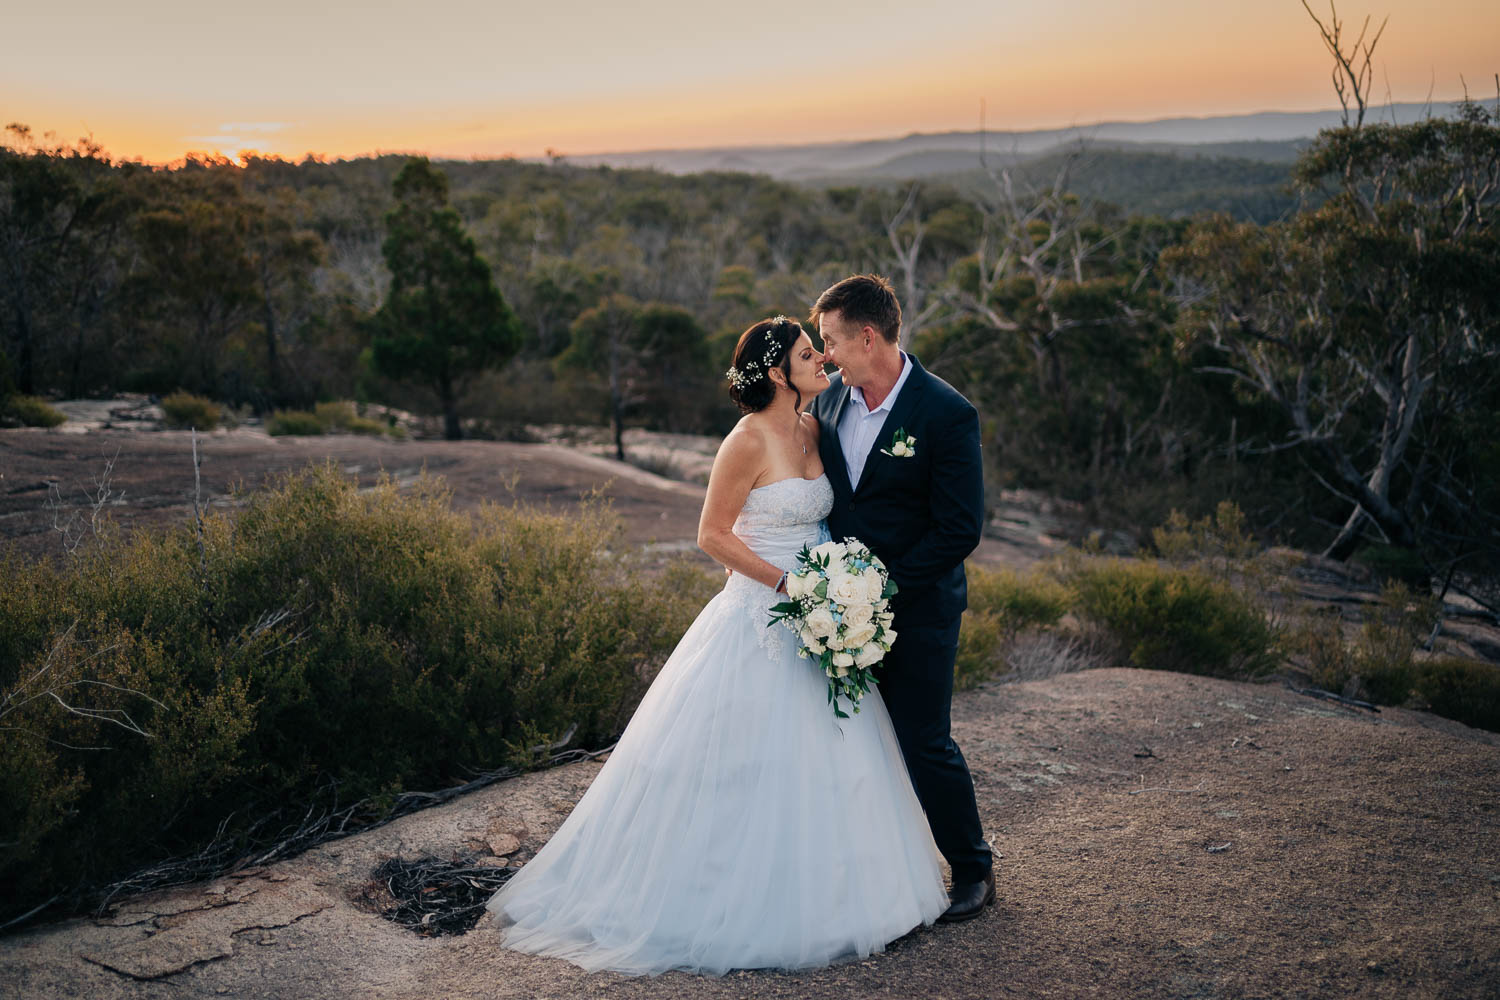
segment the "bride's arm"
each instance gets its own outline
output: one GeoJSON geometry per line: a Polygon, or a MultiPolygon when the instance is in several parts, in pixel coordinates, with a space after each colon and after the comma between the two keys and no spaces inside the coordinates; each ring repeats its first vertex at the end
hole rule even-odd
{"type": "Polygon", "coordinates": [[[731,571],[750,577],[770,587],[776,586],[784,574],[782,569],[756,555],[732,530],[758,475],[765,466],[766,452],[764,440],[757,433],[740,431],[731,433],[726,439],[715,458],[700,519],[697,542],[704,552],[731,571]]]}

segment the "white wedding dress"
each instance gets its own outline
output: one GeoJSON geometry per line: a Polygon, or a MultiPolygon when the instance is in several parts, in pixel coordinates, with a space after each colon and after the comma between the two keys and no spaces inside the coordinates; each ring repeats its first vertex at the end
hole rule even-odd
{"type": "MultiPolygon", "coordinates": [[[[826,682],[813,663],[796,656],[796,639],[784,626],[767,627],[767,609],[779,599],[770,588],[736,573],[691,625],[651,686],[615,749],[579,803],[550,841],[489,902],[506,948],[565,959],[587,969],[649,975],[676,969],[719,975],[736,968],[803,968],[870,953],[942,913],[948,904],[934,844],[880,697],[871,694],[852,718],[838,720],[826,700],[826,682]]],[[[799,549],[828,539],[823,519],[832,505],[832,489],[822,477],[787,479],[752,490],[733,530],[756,554],[785,569],[793,566],[799,549]]]]}

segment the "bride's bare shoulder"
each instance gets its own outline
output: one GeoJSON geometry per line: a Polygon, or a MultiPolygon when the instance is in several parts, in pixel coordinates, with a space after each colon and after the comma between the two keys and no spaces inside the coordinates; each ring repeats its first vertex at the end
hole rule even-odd
{"type": "Polygon", "coordinates": [[[741,418],[726,436],[720,446],[718,453],[718,460],[730,459],[738,464],[763,459],[768,452],[769,443],[760,422],[751,419],[752,414],[741,418]]]}

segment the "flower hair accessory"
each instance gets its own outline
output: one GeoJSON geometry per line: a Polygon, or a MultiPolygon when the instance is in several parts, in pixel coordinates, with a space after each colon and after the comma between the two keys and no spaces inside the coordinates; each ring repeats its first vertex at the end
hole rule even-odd
{"type": "MultiPolygon", "coordinates": [[[[726,378],[734,388],[741,389],[757,380],[762,372],[768,375],[778,357],[783,353],[783,349],[772,338],[765,353],[758,363],[752,360],[744,362],[743,367],[731,366],[725,373],[726,378]]],[[[770,336],[782,324],[792,322],[786,315],[778,315],[771,319],[765,333],[770,336]]]]}

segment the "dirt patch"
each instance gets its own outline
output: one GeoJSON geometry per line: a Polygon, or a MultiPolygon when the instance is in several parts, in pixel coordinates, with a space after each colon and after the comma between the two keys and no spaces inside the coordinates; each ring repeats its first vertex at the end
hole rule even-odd
{"type": "MultiPolygon", "coordinates": [[[[241,428],[201,436],[202,500],[216,509],[234,506],[234,487],[252,490],[277,473],[330,459],[367,487],[386,473],[407,484],[426,470],[445,479],[458,509],[472,509],[487,501],[502,503],[517,501],[563,509],[575,508],[582,497],[598,491],[607,496],[624,523],[627,541],[657,556],[684,554],[708,567],[714,564],[696,548],[696,535],[705,489],[590,453],[586,440],[579,447],[487,441],[395,441],[354,436],[272,437],[257,429],[241,428]]],[[[191,435],[185,431],[90,430],[86,433],[65,433],[60,429],[0,430],[0,539],[31,556],[58,554],[63,546],[53,521],[91,513],[88,497],[98,495],[96,480],[113,458],[110,484],[115,493],[104,509],[124,529],[178,523],[192,516],[194,487],[191,435]],[[47,506],[52,495],[60,495],[67,508],[56,513],[47,506]]],[[[1018,564],[1033,560],[1035,545],[988,538],[975,556],[984,562],[1018,564]]],[[[689,438],[680,453],[702,449],[702,439],[689,438]]]]}
{"type": "Polygon", "coordinates": [[[932,997],[1493,997],[1500,988],[1500,738],[1431,716],[1389,708],[1375,716],[1303,697],[1280,688],[1145,671],[1099,670],[1022,683],[987,685],[955,699],[955,733],[972,767],[988,834],[999,852],[1000,904],[970,924],[920,929],[872,958],[805,973],[737,972],[718,980],[673,973],[649,980],[581,972],[565,963],[504,952],[486,921],[465,936],[424,939],[356,906],[354,899],[387,857],[445,856],[490,839],[524,862],[556,829],[601,766],[591,761],[518,778],[272,866],[255,879],[285,878],[322,894],[330,905],[271,930],[227,919],[234,906],[203,910],[204,886],[128,903],[110,920],[75,920],[0,939],[0,982],[15,997],[89,996],[96,998],[170,996],[417,997],[932,997]],[[109,948],[168,966],[181,957],[152,957],[166,917],[185,908],[195,922],[226,913],[207,942],[217,953],[149,982],[95,963],[109,948]]]}

